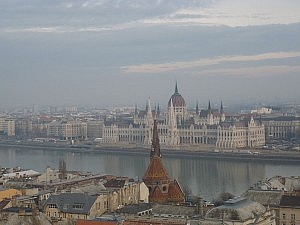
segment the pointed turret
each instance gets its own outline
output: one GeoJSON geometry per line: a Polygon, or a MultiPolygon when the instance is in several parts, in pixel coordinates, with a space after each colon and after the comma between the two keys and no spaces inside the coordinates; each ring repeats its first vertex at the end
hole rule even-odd
{"type": "Polygon", "coordinates": [[[156,111],[157,117],[160,116],[160,110],[159,103],[158,102],[157,107],[156,111]]]}
{"type": "Polygon", "coordinates": [[[221,100],[220,113],[221,114],[225,113],[224,112],[223,108],[223,104],[221,100]]]}
{"type": "Polygon", "coordinates": [[[147,113],[151,113],[152,109],[151,111],[151,103],[150,98],[149,96],[147,103],[146,109],[147,113]]]}
{"type": "Polygon", "coordinates": [[[176,80],[175,89],[175,94],[179,94],[177,85],[177,81],[176,80]]]}
{"type": "Polygon", "coordinates": [[[168,115],[168,124],[170,127],[170,129],[175,128],[177,123],[175,113],[175,111],[173,106],[173,102],[171,98],[170,103],[170,105],[168,115]]]}
{"type": "Polygon", "coordinates": [[[157,120],[154,120],[153,133],[152,143],[150,155],[151,158],[155,156],[160,157],[161,157],[160,146],[158,133],[157,126],[157,120]]]}
{"type": "Polygon", "coordinates": [[[199,115],[199,109],[198,100],[196,103],[196,114],[199,115]]]}
{"type": "Polygon", "coordinates": [[[137,103],[136,105],[135,103],[135,110],[134,114],[137,115],[138,115],[137,103]]]}
{"type": "Polygon", "coordinates": [[[146,112],[146,124],[152,126],[153,122],[153,116],[151,107],[150,96],[147,103],[146,112]]]}
{"type": "Polygon", "coordinates": [[[149,98],[148,101],[146,103],[146,107],[145,111],[148,112],[149,108],[148,106],[149,98]]]}
{"type": "Polygon", "coordinates": [[[209,99],[208,110],[208,112],[211,113],[211,104],[209,99]]]}

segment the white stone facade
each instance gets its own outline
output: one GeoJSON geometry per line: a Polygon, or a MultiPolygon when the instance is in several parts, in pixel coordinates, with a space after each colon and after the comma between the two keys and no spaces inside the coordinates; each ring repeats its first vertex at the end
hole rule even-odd
{"type": "Polygon", "coordinates": [[[153,122],[155,118],[158,120],[158,129],[160,142],[162,146],[169,147],[175,147],[191,146],[195,147],[208,145],[226,149],[239,148],[243,148],[247,147],[252,148],[259,147],[265,145],[265,134],[264,125],[252,119],[250,121],[230,122],[226,122],[222,104],[221,105],[221,110],[216,113],[215,110],[211,110],[209,103],[209,108],[203,115],[193,114],[187,115],[187,108],[181,95],[179,94],[176,86],[175,93],[169,100],[167,113],[163,116],[158,116],[155,112],[151,111],[150,99],[147,104],[146,111],[139,113],[136,112],[132,121],[120,124],[116,123],[105,124],[103,130],[103,143],[108,144],[126,145],[127,144],[143,145],[147,146],[151,144],[153,122]],[[173,104],[174,95],[176,97],[175,102],[177,106],[173,104]]]}

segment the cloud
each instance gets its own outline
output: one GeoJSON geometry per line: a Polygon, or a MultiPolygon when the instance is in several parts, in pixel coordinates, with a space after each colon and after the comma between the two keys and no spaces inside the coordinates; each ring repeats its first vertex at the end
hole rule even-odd
{"type": "Polygon", "coordinates": [[[281,65],[277,66],[257,66],[253,67],[233,68],[209,69],[193,72],[192,71],[191,75],[198,76],[238,76],[255,78],[265,76],[283,75],[286,74],[299,74],[300,72],[300,66],[292,66],[281,65]]]}
{"type": "Polygon", "coordinates": [[[271,53],[266,53],[254,55],[229,55],[211,58],[204,58],[191,61],[183,61],[166,63],[152,64],[145,64],[137,65],[125,66],[121,68],[123,72],[128,73],[162,73],[181,70],[194,68],[198,68],[216,65],[219,64],[226,63],[251,62],[263,61],[267,60],[282,59],[300,57],[300,52],[269,52],[271,53]]]}
{"type": "Polygon", "coordinates": [[[135,22],[124,23],[108,26],[84,26],[80,27],[70,26],[57,26],[39,27],[15,28],[8,28],[4,29],[5,34],[6,33],[65,33],[86,32],[101,32],[114,31],[123,30],[139,26],[139,21],[135,22]]]}
{"type": "Polygon", "coordinates": [[[223,25],[233,27],[240,26],[296,23],[300,22],[300,2],[297,0],[288,0],[282,1],[266,0],[262,1],[256,0],[198,0],[194,1],[186,0],[157,0],[153,1],[145,0],[82,0],[43,1],[38,3],[32,0],[27,1],[24,5],[20,4],[15,0],[0,2],[0,8],[6,9],[0,15],[0,20],[4,21],[0,27],[3,30],[7,30],[15,32],[49,32],[54,27],[61,27],[50,32],[56,33],[67,32],[81,32],[84,30],[96,32],[104,31],[113,31],[116,29],[129,29],[134,27],[157,26],[161,25],[166,26],[190,26],[194,25],[201,26],[219,26],[223,25]]]}

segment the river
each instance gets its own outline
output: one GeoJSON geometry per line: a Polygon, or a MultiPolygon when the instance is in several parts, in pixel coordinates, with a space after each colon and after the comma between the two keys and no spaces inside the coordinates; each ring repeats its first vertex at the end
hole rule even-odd
{"type": "MultiPolygon", "coordinates": [[[[254,159],[251,161],[241,161],[237,159],[222,159],[173,156],[163,156],[164,164],[169,173],[170,177],[178,179],[181,185],[189,187],[193,194],[202,196],[205,200],[210,200],[216,197],[223,192],[229,192],[237,196],[241,194],[257,181],[277,175],[286,176],[300,176],[300,167],[299,162],[287,162],[257,161],[254,159]]],[[[19,166],[23,168],[36,170],[41,172],[45,170],[47,166],[54,168],[58,168],[60,158],[65,160],[68,170],[72,170],[89,171],[94,173],[113,174],[113,175],[126,176],[138,179],[142,178],[149,162],[149,156],[141,154],[131,155],[114,153],[94,152],[75,152],[65,151],[61,149],[57,150],[49,149],[25,149],[12,146],[10,147],[0,147],[0,166],[5,167],[14,167],[19,166]]]]}

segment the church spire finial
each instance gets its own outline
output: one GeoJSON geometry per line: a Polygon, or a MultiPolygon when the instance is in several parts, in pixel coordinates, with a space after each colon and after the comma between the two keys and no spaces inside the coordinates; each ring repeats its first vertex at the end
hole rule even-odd
{"type": "Polygon", "coordinates": [[[136,116],[138,113],[137,104],[135,104],[135,112],[134,112],[136,116]]]}
{"type": "Polygon", "coordinates": [[[196,114],[199,115],[199,105],[197,100],[196,105],[196,114]]]}
{"type": "Polygon", "coordinates": [[[175,94],[176,94],[180,93],[178,91],[177,82],[176,80],[175,90],[175,94]]]}
{"type": "Polygon", "coordinates": [[[154,120],[153,132],[153,136],[151,149],[150,156],[151,158],[155,156],[160,157],[161,157],[160,146],[158,133],[157,126],[157,120],[154,120]]]}
{"type": "Polygon", "coordinates": [[[224,112],[223,106],[223,102],[221,100],[220,113],[221,114],[225,113],[224,112]]]}
{"type": "Polygon", "coordinates": [[[209,99],[208,110],[210,113],[211,111],[211,104],[209,99]]]}
{"type": "Polygon", "coordinates": [[[160,114],[160,109],[159,104],[158,102],[156,112],[157,116],[161,115],[160,114]]]}

